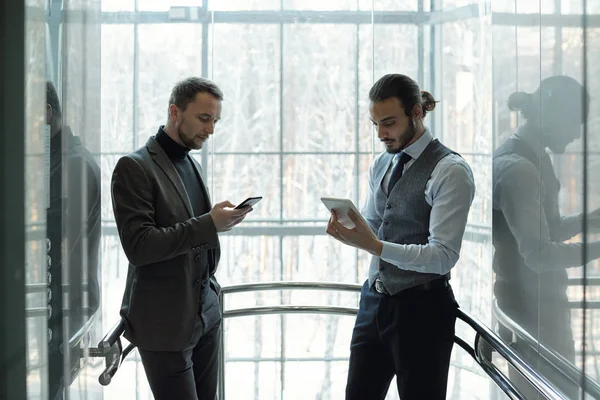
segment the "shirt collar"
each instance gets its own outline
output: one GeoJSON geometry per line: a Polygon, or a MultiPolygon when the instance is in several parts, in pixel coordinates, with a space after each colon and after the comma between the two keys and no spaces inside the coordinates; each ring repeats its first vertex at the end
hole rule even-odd
{"type": "MultiPolygon", "coordinates": [[[[429,144],[434,138],[429,128],[425,127],[425,131],[423,135],[413,143],[403,150],[406,153],[414,160],[418,159],[418,158],[423,152],[429,144]]],[[[400,153],[396,154],[396,159],[399,159],[400,153]]]]}

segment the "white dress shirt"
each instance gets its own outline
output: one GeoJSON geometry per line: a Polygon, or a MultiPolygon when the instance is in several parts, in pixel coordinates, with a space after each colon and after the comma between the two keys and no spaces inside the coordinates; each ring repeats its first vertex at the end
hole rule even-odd
{"type": "MultiPolygon", "coordinates": [[[[430,234],[427,244],[400,244],[383,241],[383,248],[380,258],[402,269],[425,273],[432,273],[444,275],[450,271],[459,259],[460,250],[470,207],[474,198],[475,186],[472,172],[466,161],[461,157],[455,154],[450,154],[439,161],[426,185],[424,196],[425,200],[432,208],[430,216],[430,234]]],[[[373,171],[371,167],[369,179],[369,191],[362,213],[374,232],[377,233],[382,222],[375,209],[374,192],[377,184],[373,178],[373,171]]],[[[424,134],[416,141],[404,150],[411,158],[404,167],[403,172],[407,171],[433,139],[432,133],[426,128],[424,134]]],[[[393,167],[400,157],[398,153],[390,164],[382,182],[382,188],[387,194],[387,188],[393,167]]],[[[373,257],[373,262],[378,263],[380,257],[373,257]]]]}

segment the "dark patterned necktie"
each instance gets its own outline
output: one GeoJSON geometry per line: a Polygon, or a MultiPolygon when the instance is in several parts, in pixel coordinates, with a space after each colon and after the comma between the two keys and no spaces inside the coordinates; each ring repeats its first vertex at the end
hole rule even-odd
{"type": "Polygon", "coordinates": [[[402,176],[404,167],[408,161],[409,161],[413,158],[405,152],[401,152],[400,157],[397,163],[391,173],[390,180],[388,186],[388,195],[390,194],[393,188],[398,181],[402,176]]]}

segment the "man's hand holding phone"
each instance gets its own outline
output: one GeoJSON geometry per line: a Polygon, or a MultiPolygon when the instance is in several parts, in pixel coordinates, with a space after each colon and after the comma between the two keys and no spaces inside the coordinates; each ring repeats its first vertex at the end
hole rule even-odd
{"type": "Polygon", "coordinates": [[[254,210],[252,206],[262,199],[262,197],[252,197],[247,199],[243,202],[236,206],[230,202],[226,201],[215,204],[210,212],[211,217],[216,228],[217,232],[225,232],[230,230],[235,226],[244,220],[247,214],[254,210]]]}
{"type": "Polygon", "coordinates": [[[252,207],[247,207],[243,209],[236,209],[234,204],[228,201],[224,201],[214,205],[210,213],[217,232],[225,232],[230,230],[235,226],[244,220],[246,215],[253,210],[252,207]]]}

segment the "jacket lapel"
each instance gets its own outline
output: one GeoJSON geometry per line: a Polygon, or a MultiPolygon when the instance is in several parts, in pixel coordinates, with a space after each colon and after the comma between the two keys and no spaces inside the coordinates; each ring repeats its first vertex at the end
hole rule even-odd
{"type": "Polygon", "coordinates": [[[153,159],[171,181],[185,206],[190,216],[193,217],[193,212],[191,202],[182,182],[180,177],[172,163],[162,148],[152,136],[146,144],[147,147],[153,159]]]}

